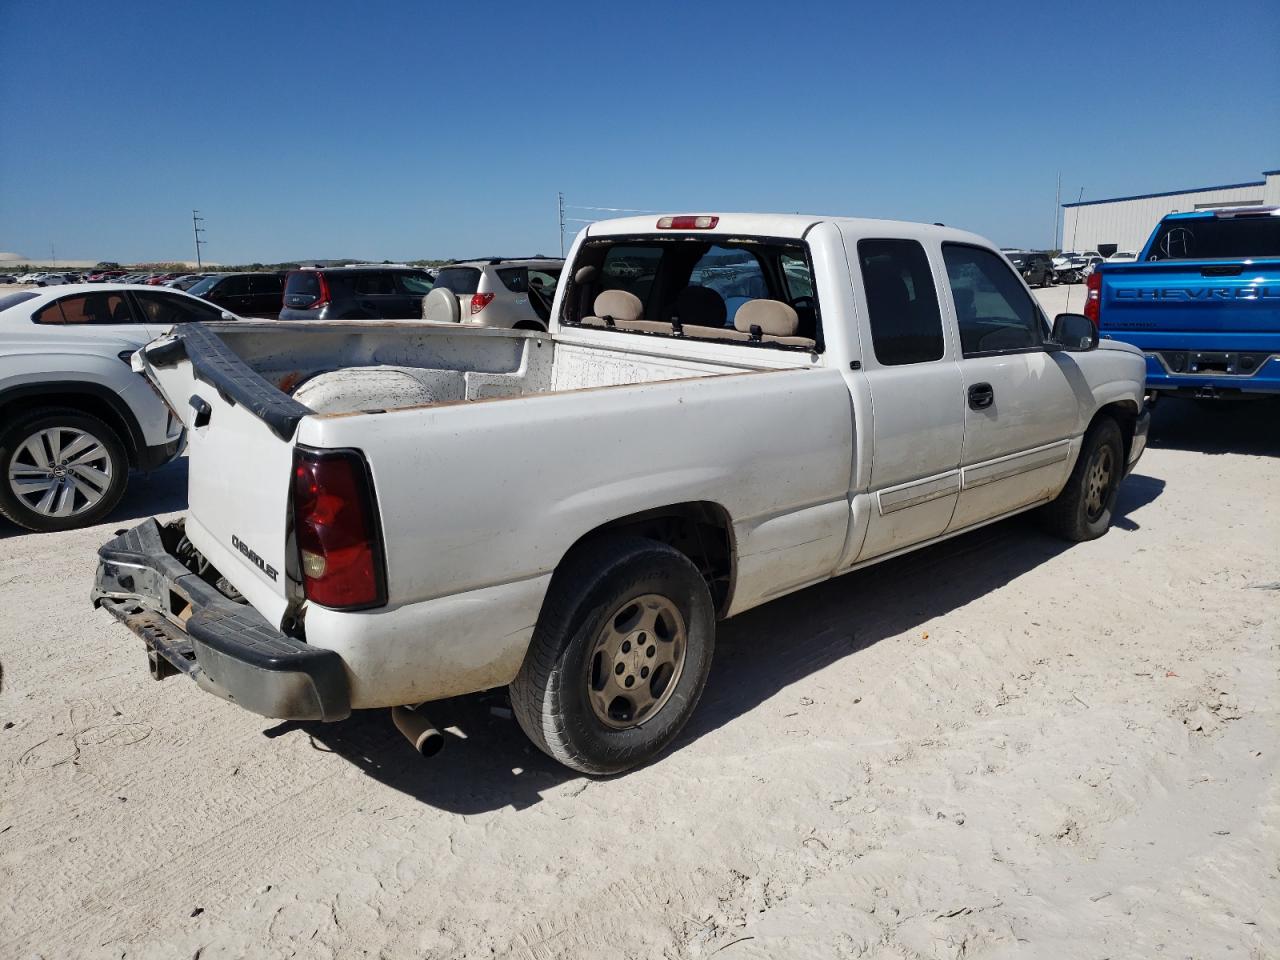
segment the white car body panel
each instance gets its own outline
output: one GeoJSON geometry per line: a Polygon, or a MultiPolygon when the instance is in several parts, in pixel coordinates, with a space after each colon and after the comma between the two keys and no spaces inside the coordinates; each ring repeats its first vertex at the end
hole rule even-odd
{"type": "MultiPolygon", "coordinates": [[[[196,392],[213,407],[210,426],[192,429],[190,538],[272,624],[302,607],[308,643],[339,652],[348,669],[354,708],[414,703],[506,684],[518,671],[555,568],[579,539],[620,518],[676,504],[709,504],[727,518],[733,551],[733,588],[721,614],[730,615],[832,575],[1021,511],[1058,495],[1074,463],[1084,432],[1101,404],[1119,402],[1140,409],[1145,365],[1140,351],[1108,348],[1082,353],[1027,351],[964,359],[940,245],[952,241],[994,249],[980,237],[937,226],[802,216],[723,214],[706,238],[801,238],[808,245],[824,340],[822,351],[762,349],[726,341],[693,341],[560,323],[566,283],[559,286],[548,335],[443,324],[321,323],[231,332],[248,365],[276,386],[297,383],[299,372],[401,363],[418,353],[421,376],[459,392],[454,399],[376,411],[314,412],[302,416],[291,439],[280,439],[242,405],[226,404],[181,361],[150,373],[179,411],[196,392]],[[387,605],[354,613],[306,603],[290,571],[288,468],[295,446],[361,451],[371,471],[386,558],[387,605]],[[855,250],[859,238],[913,238],[926,249],[938,294],[947,352],[936,362],[883,367],[876,361],[855,250]],[[996,404],[981,412],[966,407],[966,388],[979,381],[993,385],[996,404]],[[274,581],[230,545],[233,533],[280,574],[274,581]]],[[[572,265],[583,243],[603,236],[662,235],[648,216],[593,224],[578,236],[567,263],[572,265]]]]}

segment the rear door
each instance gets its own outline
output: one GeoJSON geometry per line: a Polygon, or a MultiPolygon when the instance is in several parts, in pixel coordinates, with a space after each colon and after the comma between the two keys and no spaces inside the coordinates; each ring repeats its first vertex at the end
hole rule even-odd
{"type": "Polygon", "coordinates": [[[136,358],[187,430],[188,480],[187,536],[202,554],[273,624],[279,625],[293,592],[289,577],[289,500],[293,452],[292,437],[299,419],[310,411],[275,389],[241,361],[216,335],[215,325],[186,324],[172,337],[150,343],[136,358]]]}
{"type": "Polygon", "coordinates": [[[231,312],[241,316],[248,315],[251,309],[249,277],[246,273],[224,278],[214,285],[203,297],[209,301],[231,312]]]}
{"type": "Polygon", "coordinates": [[[942,247],[948,290],[961,348],[960,370],[964,389],[964,432],[960,496],[949,529],[958,530],[1055,495],[1068,471],[1072,440],[1080,432],[1080,411],[1092,405],[1088,384],[1069,353],[1046,353],[1043,346],[1049,330],[1037,303],[1004,256],[983,247],[945,242],[942,247]]]}
{"type": "Polygon", "coordinates": [[[913,239],[863,238],[853,243],[844,239],[850,263],[857,264],[855,300],[869,327],[872,349],[861,361],[872,398],[873,458],[871,481],[873,504],[868,529],[858,560],[866,560],[942,534],[951,520],[960,489],[960,466],[964,421],[961,377],[954,350],[945,334],[934,273],[924,246],[913,239]]]}

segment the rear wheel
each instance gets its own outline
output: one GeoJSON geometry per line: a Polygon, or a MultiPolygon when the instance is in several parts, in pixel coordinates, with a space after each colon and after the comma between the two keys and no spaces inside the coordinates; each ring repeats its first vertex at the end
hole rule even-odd
{"type": "Polygon", "coordinates": [[[556,573],[524,663],[510,690],[514,713],[523,730],[538,747],[568,767],[589,774],[616,774],[649,760],[667,746],[688,721],[703,690],[710,667],[714,642],[714,611],[708,587],[691,560],[662,542],[629,537],[602,540],[576,550],[556,573]]]}
{"type": "Polygon", "coordinates": [[[1078,542],[1099,538],[1109,529],[1124,469],[1123,439],[1118,423],[1108,415],[1093,422],[1085,435],[1080,453],[1067,484],[1057,498],[1042,509],[1042,516],[1048,528],[1065,539],[1078,542]]]}
{"type": "Polygon", "coordinates": [[[29,530],[44,532],[73,529],[94,524],[107,515],[118,503],[127,485],[128,462],[124,447],[115,431],[98,418],[69,409],[44,408],[20,417],[0,433],[0,513],[29,530]]]}

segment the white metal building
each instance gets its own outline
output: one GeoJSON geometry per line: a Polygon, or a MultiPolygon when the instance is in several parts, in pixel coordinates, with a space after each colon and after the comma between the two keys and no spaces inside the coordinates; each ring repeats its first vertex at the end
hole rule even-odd
{"type": "Polygon", "coordinates": [[[1280,169],[1264,171],[1263,179],[1244,183],[1202,187],[1185,190],[1063,204],[1063,230],[1061,240],[1063,249],[1079,251],[1097,250],[1104,255],[1117,251],[1139,251],[1160,219],[1168,213],[1240,206],[1272,205],[1280,207],[1280,169]]]}

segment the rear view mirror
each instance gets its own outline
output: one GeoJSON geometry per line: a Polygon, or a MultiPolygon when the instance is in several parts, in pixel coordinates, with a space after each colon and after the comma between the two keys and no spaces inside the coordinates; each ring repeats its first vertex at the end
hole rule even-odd
{"type": "Polygon", "coordinates": [[[1070,352],[1085,352],[1097,348],[1099,339],[1097,329],[1089,318],[1081,314],[1063,313],[1055,318],[1052,329],[1051,344],[1056,348],[1070,352]]]}

